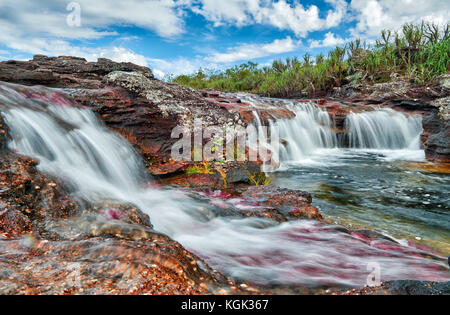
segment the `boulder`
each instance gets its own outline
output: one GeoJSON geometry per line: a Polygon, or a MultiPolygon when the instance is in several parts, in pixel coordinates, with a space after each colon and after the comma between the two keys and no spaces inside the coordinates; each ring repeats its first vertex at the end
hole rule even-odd
{"type": "Polygon", "coordinates": [[[424,132],[422,136],[422,142],[425,149],[427,159],[430,161],[446,163],[450,163],[450,123],[448,120],[444,120],[439,112],[435,111],[433,113],[425,117],[423,121],[424,132]]]}
{"type": "Polygon", "coordinates": [[[263,205],[273,207],[281,213],[295,219],[305,219],[324,220],[317,208],[311,205],[312,201],[311,195],[307,192],[280,188],[272,186],[251,186],[242,192],[242,196],[253,198],[263,205]]]}

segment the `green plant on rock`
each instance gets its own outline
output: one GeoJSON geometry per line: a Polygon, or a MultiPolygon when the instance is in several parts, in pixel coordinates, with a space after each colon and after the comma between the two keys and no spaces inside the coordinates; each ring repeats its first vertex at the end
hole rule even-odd
{"type": "Polygon", "coordinates": [[[267,176],[264,172],[259,172],[261,173],[255,173],[253,174],[249,173],[249,183],[250,185],[259,186],[268,186],[272,183],[272,179],[268,177],[267,176]]]}
{"type": "Polygon", "coordinates": [[[209,162],[208,161],[204,161],[199,164],[194,166],[193,166],[186,171],[186,174],[190,175],[191,174],[213,174],[213,170],[209,162]]]}

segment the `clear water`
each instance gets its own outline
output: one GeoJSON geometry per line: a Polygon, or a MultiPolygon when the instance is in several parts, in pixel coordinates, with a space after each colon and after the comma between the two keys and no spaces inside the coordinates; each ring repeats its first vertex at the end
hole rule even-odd
{"type": "Polygon", "coordinates": [[[370,228],[397,238],[417,241],[425,244],[439,251],[444,255],[450,254],[450,176],[444,173],[433,173],[405,167],[409,165],[408,161],[424,161],[424,153],[420,150],[356,150],[335,149],[331,150],[318,150],[314,155],[303,161],[285,163],[280,170],[273,175],[275,184],[285,188],[308,190],[313,196],[314,203],[331,221],[357,228],[370,228]]]}

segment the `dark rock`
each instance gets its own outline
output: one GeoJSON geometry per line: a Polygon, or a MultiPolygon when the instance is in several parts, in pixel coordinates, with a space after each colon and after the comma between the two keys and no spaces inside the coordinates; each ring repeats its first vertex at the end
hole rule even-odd
{"type": "Polygon", "coordinates": [[[422,142],[425,148],[426,155],[428,160],[437,162],[448,163],[450,162],[450,125],[449,121],[445,121],[440,117],[438,112],[434,111],[432,114],[424,118],[423,122],[424,132],[422,136],[422,142]]]}
{"type": "Polygon", "coordinates": [[[82,58],[64,56],[56,57],[48,57],[40,55],[36,55],[33,60],[27,61],[14,61],[0,62],[0,81],[10,82],[27,85],[41,85],[60,88],[98,88],[102,87],[101,78],[111,72],[116,71],[127,71],[125,72],[139,71],[143,73],[146,77],[153,78],[151,70],[145,67],[138,66],[131,63],[117,63],[107,59],[99,58],[97,62],[88,62],[82,58]]]}
{"type": "Polygon", "coordinates": [[[342,291],[327,290],[324,294],[341,295],[408,295],[412,296],[427,295],[425,296],[434,295],[450,295],[450,282],[431,282],[427,281],[405,280],[398,280],[396,281],[392,281],[386,282],[376,287],[367,287],[342,291]]]}
{"type": "Polygon", "coordinates": [[[399,295],[450,295],[450,282],[429,282],[406,280],[396,281],[388,282],[384,284],[385,288],[392,294],[399,295]]]}
{"type": "Polygon", "coordinates": [[[318,209],[311,205],[312,201],[312,198],[310,194],[306,192],[286,189],[270,186],[252,186],[242,192],[242,196],[250,197],[255,199],[263,205],[269,206],[274,208],[284,215],[288,215],[292,218],[301,219],[308,219],[321,220],[323,219],[318,209]]]}

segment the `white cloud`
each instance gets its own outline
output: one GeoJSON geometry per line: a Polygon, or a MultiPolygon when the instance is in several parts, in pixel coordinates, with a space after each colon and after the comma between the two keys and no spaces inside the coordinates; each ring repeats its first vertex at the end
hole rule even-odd
{"type": "Polygon", "coordinates": [[[4,20],[15,25],[17,33],[25,33],[29,35],[36,35],[69,38],[97,38],[115,33],[98,31],[98,28],[107,28],[114,25],[133,25],[154,31],[162,37],[171,37],[181,34],[184,30],[184,24],[179,7],[185,1],[167,0],[130,0],[126,1],[118,0],[76,0],[80,7],[81,27],[70,27],[67,23],[67,16],[74,11],[67,11],[66,5],[71,1],[47,0],[34,1],[26,0],[1,0],[0,5],[0,17],[4,20]]]}
{"type": "Polygon", "coordinates": [[[295,41],[290,36],[285,39],[278,39],[268,44],[246,44],[239,46],[235,48],[229,48],[227,52],[223,53],[216,53],[206,58],[206,60],[213,62],[220,63],[231,63],[236,61],[256,59],[268,56],[280,54],[293,51],[298,48],[301,43],[300,41],[295,41]]]}
{"type": "Polygon", "coordinates": [[[197,58],[193,59],[189,59],[181,57],[176,59],[168,60],[159,59],[151,58],[147,58],[148,63],[152,69],[153,73],[159,78],[163,78],[167,75],[174,75],[189,74],[194,73],[201,68],[206,69],[217,69],[219,65],[197,58]]]}
{"type": "Polygon", "coordinates": [[[402,25],[409,22],[419,22],[423,20],[439,23],[444,23],[450,20],[450,2],[447,0],[352,0],[350,6],[354,13],[357,20],[357,24],[355,28],[351,30],[351,34],[355,37],[360,37],[367,38],[379,36],[380,32],[384,29],[398,29],[402,25]]]}
{"type": "Polygon", "coordinates": [[[332,47],[339,46],[344,44],[349,40],[345,40],[331,32],[328,32],[323,40],[311,40],[310,43],[310,48],[315,48],[332,47]]]}
{"type": "MultiPolygon", "coordinates": [[[[171,37],[183,33],[183,23],[177,1],[171,0],[149,0],[145,1],[131,0],[126,2],[119,0],[77,0],[81,7],[81,27],[70,27],[67,22],[67,16],[73,11],[66,11],[66,5],[70,2],[64,2],[53,0],[30,1],[26,0],[0,0],[0,43],[7,48],[23,53],[31,54],[60,55],[70,55],[83,57],[89,60],[94,60],[98,57],[103,57],[119,61],[127,61],[142,65],[147,65],[145,57],[137,54],[125,48],[119,47],[101,47],[93,48],[73,45],[69,40],[89,40],[118,35],[118,33],[98,29],[106,29],[113,25],[135,25],[155,32],[164,37],[171,37]]],[[[117,40],[124,40],[124,37],[117,40]]]]}
{"type": "Polygon", "coordinates": [[[284,0],[275,1],[259,0],[197,0],[198,4],[193,6],[192,10],[197,13],[202,15],[208,20],[214,22],[215,26],[226,24],[241,26],[255,24],[261,24],[273,26],[282,30],[290,30],[300,37],[306,37],[309,32],[326,29],[337,26],[343,19],[347,10],[347,2],[344,0],[324,0],[332,5],[334,9],[328,11],[325,18],[321,18],[319,14],[319,9],[315,4],[305,8],[299,1],[291,4],[284,0]]]}

